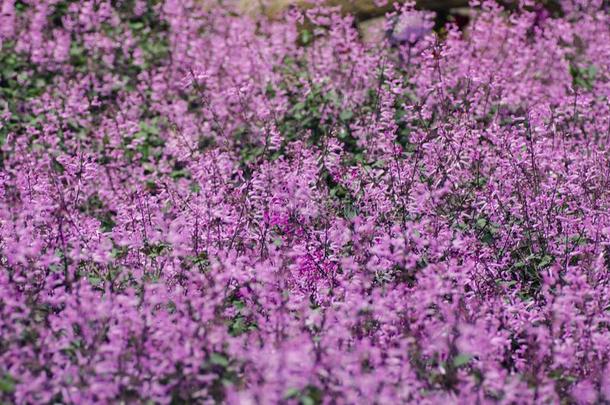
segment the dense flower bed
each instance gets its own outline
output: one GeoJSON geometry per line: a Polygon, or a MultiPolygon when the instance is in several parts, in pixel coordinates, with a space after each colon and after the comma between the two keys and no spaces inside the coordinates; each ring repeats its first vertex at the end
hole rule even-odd
{"type": "Polygon", "coordinates": [[[552,16],[526,1],[509,12],[492,2],[474,3],[474,17],[464,33],[450,25],[432,31],[428,15],[406,6],[389,17],[388,42],[363,46],[351,20],[331,9],[291,10],[284,20],[267,24],[189,0],[1,0],[0,29],[0,403],[380,403],[590,403],[610,401],[610,13],[602,0],[566,0],[552,16]]]}

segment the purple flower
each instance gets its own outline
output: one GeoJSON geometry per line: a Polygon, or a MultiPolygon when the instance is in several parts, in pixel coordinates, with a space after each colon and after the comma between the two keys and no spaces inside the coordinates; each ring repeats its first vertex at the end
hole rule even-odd
{"type": "MultiPolygon", "coordinates": [[[[306,24],[297,8],[280,21],[260,21],[221,9],[206,9],[199,0],[96,1],[0,0],[0,331],[0,403],[337,403],[598,403],[610,401],[610,153],[610,15],[580,6],[530,36],[533,13],[510,13],[488,0],[478,9],[466,34],[448,24],[441,41],[431,41],[432,19],[406,2],[387,35],[394,46],[364,45],[352,18],[320,6],[306,24]],[[317,37],[304,47],[297,42],[304,25],[317,37]]],[[[602,1],[577,0],[592,6],[602,1]]]]}
{"type": "Polygon", "coordinates": [[[409,11],[397,16],[392,27],[388,32],[389,39],[392,45],[408,44],[413,45],[432,31],[433,24],[423,13],[415,11],[409,11]]]}

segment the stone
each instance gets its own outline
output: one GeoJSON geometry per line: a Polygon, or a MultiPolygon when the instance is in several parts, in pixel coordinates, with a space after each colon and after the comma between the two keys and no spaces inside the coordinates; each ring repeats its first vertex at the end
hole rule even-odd
{"type": "MultiPolygon", "coordinates": [[[[344,13],[353,15],[360,21],[381,16],[393,9],[394,3],[401,2],[404,0],[387,0],[383,6],[377,5],[384,2],[372,0],[325,0],[324,4],[331,6],[340,6],[344,13]]],[[[294,5],[303,8],[311,7],[311,2],[306,0],[240,0],[239,4],[239,8],[242,12],[253,15],[259,14],[263,14],[271,18],[278,18],[289,6],[294,5]]],[[[468,6],[468,0],[417,0],[417,6],[422,9],[439,10],[447,10],[456,7],[463,7],[468,6]]]]}
{"type": "Polygon", "coordinates": [[[382,17],[376,17],[361,22],[357,25],[362,39],[364,43],[378,43],[382,42],[386,34],[385,25],[386,18],[382,17]]]}

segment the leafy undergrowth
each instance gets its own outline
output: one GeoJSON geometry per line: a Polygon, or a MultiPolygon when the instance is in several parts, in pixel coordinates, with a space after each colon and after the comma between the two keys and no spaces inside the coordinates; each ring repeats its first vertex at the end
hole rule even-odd
{"type": "Polygon", "coordinates": [[[463,33],[451,24],[432,32],[429,15],[405,6],[387,17],[407,31],[389,30],[385,44],[363,45],[350,17],[328,9],[290,10],[283,21],[261,22],[191,0],[2,1],[0,21],[0,401],[4,403],[460,403],[598,403],[610,400],[610,16],[603,1],[562,1],[562,11],[551,15],[525,3],[508,11],[492,2],[474,5],[472,22],[463,33]]]}

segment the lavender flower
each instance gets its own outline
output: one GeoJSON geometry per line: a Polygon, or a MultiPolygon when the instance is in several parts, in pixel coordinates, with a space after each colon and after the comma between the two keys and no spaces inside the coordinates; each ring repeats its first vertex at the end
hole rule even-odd
{"type": "Polygon", "coordinates": [[[257,21],[201,0],[0,1],[0,403],[29,404],[149,403],[486,404],[610,403],[610,100],[610,17],[601,1],[562,1],[566,13],[531,29],[535,16],[522,10],[513,14],[488,0],[475,11],[467,36],[449,24],[441,41],[426,41],[432,26],[419,12],[407,11],[390,31],[396,44],[407,44],[410,63],[405,67],[397,56],[407,48],[363,45],[351,17],[323,7],[309,8],[307,24],[317,38],[305,47],[298,44],[305,13],[294,8],[283,21],[257,21]]]}
{"type": "Polygon", "coordinates": [[[429,34],[432,30],[433,24],[430,20],[424,13],[415,11],[406,11],[395,18],[391,28],[387,33],[389,40],[392,45],[399,45],[406,44],[413,45],[429,34]]]}

